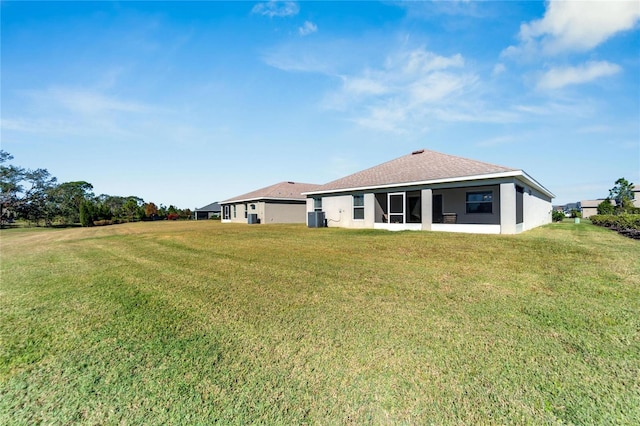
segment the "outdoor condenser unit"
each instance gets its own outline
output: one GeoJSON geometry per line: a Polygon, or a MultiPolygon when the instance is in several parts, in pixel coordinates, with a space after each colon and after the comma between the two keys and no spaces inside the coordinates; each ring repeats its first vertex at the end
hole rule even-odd
{"type": "Polygon", "coordinates": [[[313,228],[318,228],[325,227],[325,213],[321,211],[316,211],[312,212],[308,212],[308,227],[313,228]]]}
{"type": "Polygon", "coordinates": [[[248,224],[259,224],[258,214],[248,214],[248,224]]]}

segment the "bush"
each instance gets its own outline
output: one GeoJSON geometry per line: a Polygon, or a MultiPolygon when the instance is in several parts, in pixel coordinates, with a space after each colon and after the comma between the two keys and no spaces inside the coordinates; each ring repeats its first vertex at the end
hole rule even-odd
{"type": "Polygon", "coordinates": [[[552,213],[552,220],[555,222],[560,222],[564,220],[565,216],[565,215],[563,212],[554,210],[552,213]]]}
{"type": "Polygon", "coordinates": [[[610,199],[607,198],[598,205],[597,208],[598,215],[612,215],[614,212],[615,206],[611,203],[610,199]]]}
{"type": "Polygon", "coordinates": [[[628,214],[624,213],[617,215],[594,215],[589,218],[593,224],[609,228],[632,238],[640,239],[640,214],[628,214]]]}

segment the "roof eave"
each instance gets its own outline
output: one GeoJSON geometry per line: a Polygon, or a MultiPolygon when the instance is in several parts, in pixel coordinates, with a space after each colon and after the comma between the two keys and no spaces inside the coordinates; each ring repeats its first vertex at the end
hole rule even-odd
{"type": "Polygon", "coordinates": [[[220,205],[227,204],[247,202],[270,201],[305,201],[306,198],[289,198],[267,197],[252,197],[254,198],[238,199],[232,199],[219,202],[220,205]]]}
{"type": "Polygon", "coordinates": [[[351,192],[391,188],[402,186],[409,186],[432,185],[434,184],[460,182],[479,180],[496,179],[508,177],[522,177],[532,186],[551,198],[556,196],[532,178],[522,170],[511,171],[487,174],[447,178],[435,179],[422,181],[406,182],[380,185],[376,185],[357,187],[344,188],[320,191],[315,191],[303,192],[302,195],[309,196],[333,193],[351,192]]]}

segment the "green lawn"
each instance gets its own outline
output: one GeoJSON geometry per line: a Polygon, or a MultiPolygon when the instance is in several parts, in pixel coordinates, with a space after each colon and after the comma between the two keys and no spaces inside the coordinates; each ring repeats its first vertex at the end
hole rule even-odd
{"type": "Polygon", "coordinates": [[[301,226],[237,225],[202,221],[138,223],[97,228],[1,230],[0,345],[0,424],[212,424],[274,423],[279,424],[636,424],[640,418],[640,243],[586,223],[557,223],[516,236],[311,229],[301,226]]]}

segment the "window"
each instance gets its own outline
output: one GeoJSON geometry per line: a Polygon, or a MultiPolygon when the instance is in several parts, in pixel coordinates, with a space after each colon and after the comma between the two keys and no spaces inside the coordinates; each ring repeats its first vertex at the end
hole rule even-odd
{"type": "Polygon", "coordinates": [[[251,210],[256,210],[256,206],[255,204],[251,204],[251,206],[250,204],[251,210]]]}
{"type": "Polygon", "coordinates": [[[234,203],[233,208],[233,218],[236,218],[237,216],[237,207],[234,203]]]}
{"type": "Polygon", "coordinates": [[[244,215],[245,219],[248,218],[248,204],[244,204],[244,215]]]}
{"type": "Polygon", "coordinates": [[[356,220],[363,220],[364,218],[364,196],[362,195],[354,195],[353,198],[353,219],[356,220]]]}
{"type": "Polygon", "coordinates": [[[475,213],[492,213],[493,201],[493,191],[483,191],[481,192],[468,192],[466,195],[466,213],[470,214],[475,213]]]}
{"type": "Polygon", "coordinates": [[[317,211],[322,211],[322,198],[314,198],[314,211],[319,212],[317,211]]]}

